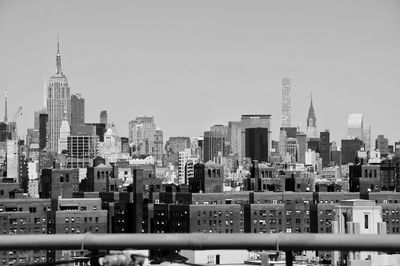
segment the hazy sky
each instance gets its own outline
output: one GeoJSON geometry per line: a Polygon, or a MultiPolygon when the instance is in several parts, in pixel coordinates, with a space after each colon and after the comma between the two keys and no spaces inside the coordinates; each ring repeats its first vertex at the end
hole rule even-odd
{"type": "MultiPolygon", "coordinates": [[[[163,130],[165,136],[199,136],[212,125],[240,119],[240,114],[263,113],[272,115],[273,136],[277,138],[281,115],[281,77],[290,77],[292,81],[292,124],[305,126],[311,90],[319,129],[329,128],[334,139],[338,141],[346,135],[347,113],[352,112],[364,113],[366,122],[372,125],[373,141],[377,134],[383,134],[393,141],[400,139],[400,1],[343,0],[263,1],[186,0],[174,1],[53,1],[38,1],[0,0],[0,90],[8,89],[9,101],[9,114],[13,114],[20,105],[25,109],[19,123],[20,135],[33,125],[33,111],[42,106],[44,78],[48,79],[55,71],[56,35],[60,35],[63,72],[67,75],[72,92],[80,92],[86,100],[86,121],[98,122],[100,110],[108,110],[110,120],[115,122],[120,136],[128,136],[128,121],[140,114],[155,116],[156,125],[163,130]]],[[[5,106],[1,100],[1,115],[5,106]]]]}

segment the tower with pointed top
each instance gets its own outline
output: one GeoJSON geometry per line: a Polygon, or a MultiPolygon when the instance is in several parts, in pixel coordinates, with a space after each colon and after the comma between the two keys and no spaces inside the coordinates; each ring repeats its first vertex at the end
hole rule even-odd
{"type": "Polygon", "coordinates": [[[311,97],[310,105],[307,118],[307,137],[310,138],[318,138],[316,122],[316,117],[313,105],[312,94],[311,97]]]}
{"type": "Polygon", "coordinates": [[[49,151],[56,153],[59,151],[58,146],[60,135],[60,130],[63,120],[65,116],[70,125],[71,113],[71,102],[70,89],[68,85],[68,81],[62,70],[61,63],[61,59],[59,42],[57,37],[57,44],[56,67],[55,74],[50,77],[47,88],[47,101],[48,123],[48,140],[47,147],[49,151]]]}

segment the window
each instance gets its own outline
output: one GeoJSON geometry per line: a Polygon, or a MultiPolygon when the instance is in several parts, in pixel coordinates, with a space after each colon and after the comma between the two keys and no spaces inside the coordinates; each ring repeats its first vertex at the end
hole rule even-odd
{"type": "Polygon", "coordinates": [[[369,229],[368,228],[369,219],[367,218],[369,218],[367,213],[366,215],[365,213],[364,218],[364,223],[365,221],[364,225],[365,229],[369,229]]]}

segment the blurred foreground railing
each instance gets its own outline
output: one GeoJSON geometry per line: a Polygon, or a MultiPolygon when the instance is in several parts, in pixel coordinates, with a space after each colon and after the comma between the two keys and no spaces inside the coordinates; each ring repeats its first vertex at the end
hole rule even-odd
{"type": "Polygon", "coordinates": [[[203,234],[193,233],[191,234],[65,234],[43,235],[0,235],[0,250],[74,250],[78,249],[87,250],[113,249],[117,250],[128,249],[187,249],[194,250],[217,249],[237,249],[260,250],[299,251],[307,250],[380,251],[393,252],[400,251],[400,235],[348,235],[326,234],[203,234]]]}

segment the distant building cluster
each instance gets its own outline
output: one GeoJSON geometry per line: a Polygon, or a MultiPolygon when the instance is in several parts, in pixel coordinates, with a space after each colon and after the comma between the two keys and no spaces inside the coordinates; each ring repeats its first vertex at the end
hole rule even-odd
{"type": "MultiPolygon", "coordinates": [[[[72,94],[66,77],[62,70],[60,50],[57,44],[56,70],[45,85],[45,105],[34,113],[34,126],[27,131],[25,140],[18,139],[16,123],[21,107],[13,117],[8,117],[7,94],[5,98],[5,117],[0,126],[0,234],[73,234],[96,233],[283,233],[400,234],[400,141],[391,145],[382,133],[376,138],[374,148],[371,139],[371,127],[365,123],[363,114],[348,114],[347,136],[340,141],[340,146],[330,138],[330,130],[318,131],[316,111],[311,97],[305,129],[292,125],[292,84],[290,78],[283,78],[281,85],[282,115],[278,139],[272,139],[271,114],[244,114],[235,121],[210,126],[201,136],[171,136],[164,143],[164,133],[156,124],[154,116],[138,115],[129,122],[129,131],[126,137],[120,136],[114,123],[110,121],[108,110],[100,111],[99,121],[85,121],[85,100],[80,93],[72,94]]],[[[2,265],[9,265],[67,260],[82,255],[82,251],[44,251],[8,251],[0,254],[2,265]]],[[[386,254],[371,253],[317,252],[313,255],[337,265],[343,261],[355,263],[367,260],[372,265],[386,254]]],[[[160,259],[172,252],[167,250],[153,250],[150,256],[160,259]]]]}

